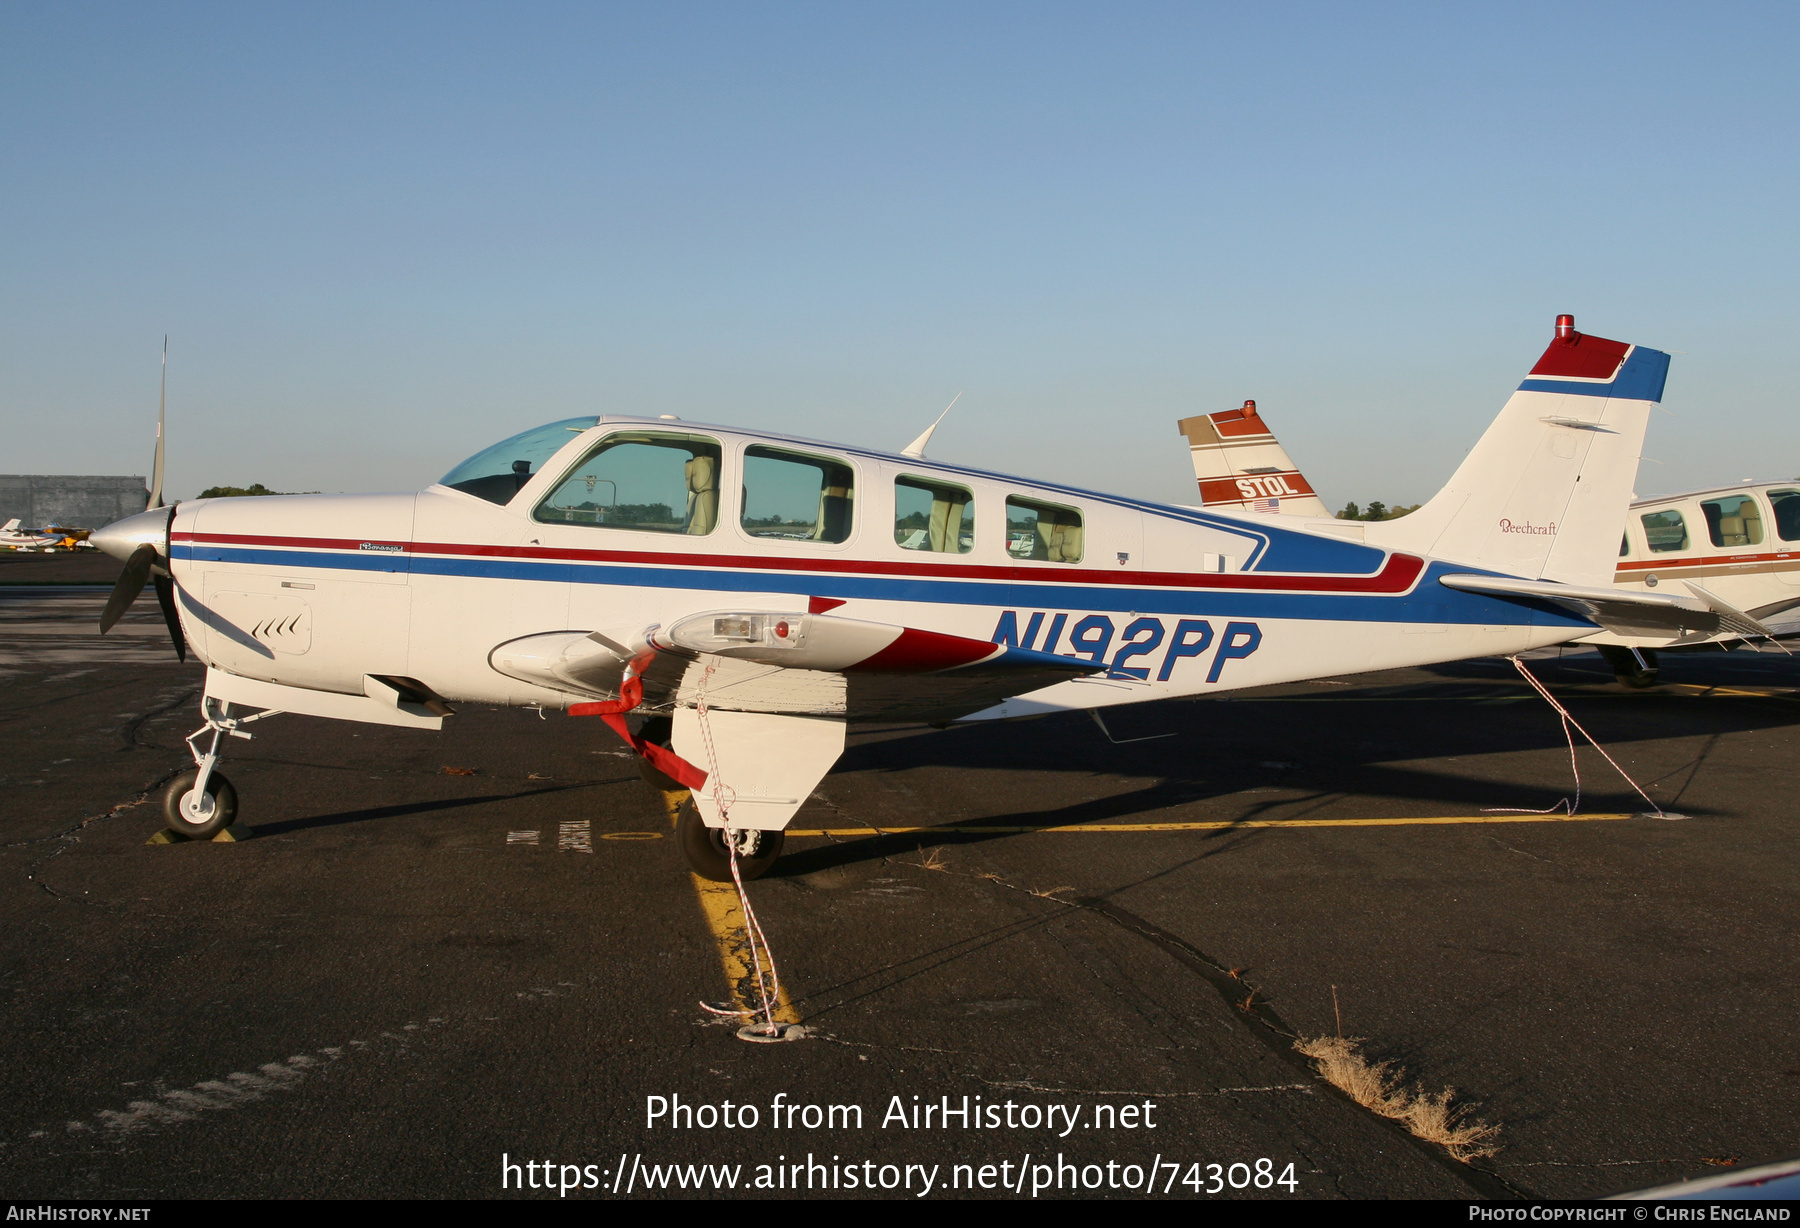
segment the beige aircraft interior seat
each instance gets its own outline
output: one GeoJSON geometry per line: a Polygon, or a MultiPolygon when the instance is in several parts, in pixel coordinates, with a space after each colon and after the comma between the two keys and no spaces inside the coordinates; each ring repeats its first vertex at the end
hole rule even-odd
{"type": "Polygon", "coordinates": [[[688,494],[684,533],[691,535],[704,535],[712,532],[717,522],[719,501],[718,478],[718,459],[708,456],[697,456],[685,463],[685,471],[688,494]]]}
{"type": "Polygon", "coordinates": [[[826,477],[826,484],[822,485],[817,520],[812,536],[813,540],[836,543],[846,541],[850,534],[852,520],[853,494],[852,479],[847,469],[835,469],[826,477]]]}
{"type": "Polygon", "coordinates": [[[1037,541],[1031,558],[1051,561],[1066,562],[1079,562],[1082,556],[1082,526],[1078,523],[1061,523],[1041,513],[1037,522],[1037,541]]]}
{"type": "Polygon", "coordinates": [[[928,548],[931,552],[948,553],[961,553],[960,535],[967,499],[945,497],[942,493],[934,492],[928,524],[928,548]]]}

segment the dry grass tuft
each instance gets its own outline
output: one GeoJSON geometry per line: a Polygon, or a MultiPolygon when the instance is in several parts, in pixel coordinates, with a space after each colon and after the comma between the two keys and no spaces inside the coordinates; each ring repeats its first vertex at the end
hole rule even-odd
{"type": "Polygon", "coordinates": [[[1454,1091],[1449,1088],[1435,1094],[1404,1085],[1391,1062],[1371,1063],[1361,1052],[1362,1038],[1323,1037],[1297,1039],[1294,1048],[1313,1061],[1321,1077],[1371,1111],[1404,1124],[1413,1135],[1444,1147],[1453,1157],[1462,1162],[1495,1154],[1500,1127],[1470,1118],[1469,1107],[1453,1105],[1454,1091]]]}
{"type": "Polygon", "coordinates": [[[936,871],[947,871],[948,863],[943,857],[941,848],[933,848],[927,853],[921,850],[920,868],[936,871]]]}

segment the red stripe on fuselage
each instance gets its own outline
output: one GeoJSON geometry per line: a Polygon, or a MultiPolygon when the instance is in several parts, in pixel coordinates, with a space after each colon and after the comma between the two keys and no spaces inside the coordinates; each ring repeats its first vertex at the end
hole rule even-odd
{"type": "Polygon", "coordinates": [[[505,558],[602,564],[606,563],[734,570],[751,570],[1061,584],[1376,594],[1387,595],[1406,592],[1425,568],[1422,558],[1399,553],[1389,555],[1380,572],[1357,576],[1253,573],[1182,573],[1075,569],[1052,563],[1034,567],[896,562],[857,559],[816,559],[637,551],[609,551],[527,546],[386,542],[363,539],[335,539],[177,532],[171,540],[186,543],[378,553],[359,549],[363,546],[401,546],[407,554],[505,558]]]}
{"type": "Polygon", "coordinates": [[[1752,564],[1756,563],[1800,560],[1800,550],[1771,553],[1730,555],[1694,556],[1629,561],[1618,564],[1617,573],[1642,572],[1691,567],[1752,564]]]}

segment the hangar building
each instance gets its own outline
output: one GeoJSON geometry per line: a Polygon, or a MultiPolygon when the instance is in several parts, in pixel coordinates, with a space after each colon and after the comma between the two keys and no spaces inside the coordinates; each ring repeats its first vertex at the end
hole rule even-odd
{"type": "Polygon", "coordinates": [[[0,524],[15,517],[26,527],[55,526],[94,529],[144,510],[149,496],[143,476],[77,475],[0,475],[0,524]]]}

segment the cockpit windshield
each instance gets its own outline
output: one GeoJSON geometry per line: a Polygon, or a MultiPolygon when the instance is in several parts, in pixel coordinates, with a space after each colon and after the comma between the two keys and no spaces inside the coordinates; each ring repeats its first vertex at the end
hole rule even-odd
{"type": "Polygon", "coordinates": [[[441,484],[500,505],[506,505],[547,460],[579,433],[598,425],[598,416],[591,416],[558,421],[518,434],[478,453],[441,478],[441,484]]]}

